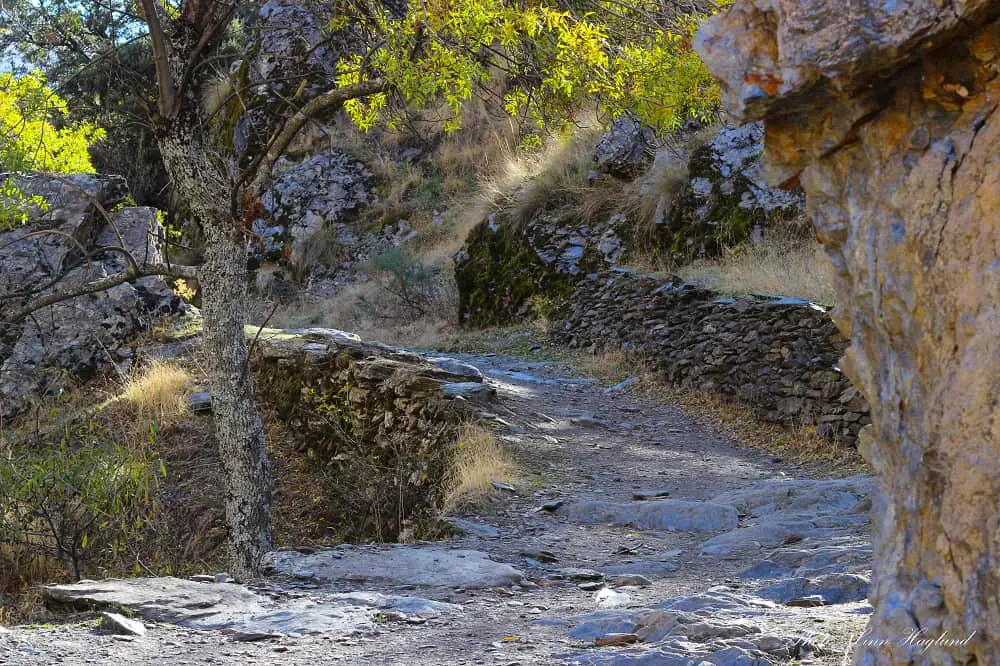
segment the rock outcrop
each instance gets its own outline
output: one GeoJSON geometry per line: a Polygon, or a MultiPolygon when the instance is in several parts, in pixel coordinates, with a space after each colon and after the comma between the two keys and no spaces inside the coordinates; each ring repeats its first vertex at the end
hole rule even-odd
{"type": "Polygon", "coordinates": [[[722,128],[710,142],[694,151],[688,163],[688,181],[665,213],[666,237],[670,239],[670,246],[658,250],[664,257],[677,264],[696,258],[717,256],[722,250],[754,237],[762,237],[766,231],[800,215],[804,210],[804,196],[800,190],[785,191],[768,185],[762,176],[763,126],[757,122],[737,127],[729,125],[722,128]]]}
{"type": "MultiPolygon", "coordinates": [[[[579,191],[553,191],[542,208],[526,220],[514,220],[505,209],[494,212],[472,230],[454,261],[461,323],[474,326],[505,324],[531,313],[540,300],[557,308],[566,303],[574,285],[587,276],[627,262],[639,251],[673,265],[719,254],[724,248],[734,246],[802,214],[804,204],[801,192],[768,187],[761,174],[763,126],[723,127],[707,144],[691,150],[671,148],[652,153],[654,142],[647,129],[627,117],[620,118],[598,144],[595,165],[617,176],[635,178],[635,183],[621,184],[623,198],[657,198],[651,224],[644,224],[627,205],[620,211],[609,201],[610,212],[583,220],[579,191]],[[675,173],[688,174],[666,192],[662,180],[675,173]]],[[[698,131],[697,126],[682,130],[685,136],[698,131]]]]}
{"type": "Polygon", "coordinates": [[[268,220],[260,219],[255,223],[259,228],[261,254],[271,259],[286,258],[293,267],[306,270],[316,263],[338,264],[335,258],[320,256],[335,247],[337,253],[346,258],[358,253],[361,242],[355,229],[349,223],[361,208],[373,200],[374,195],[369,184],[370,174],[363,164],[340,151],[319,151],[297,164],[282,163],[283,168],[262,200],[269,216],[268,220]],[[325,241],[318,236],[322,232],[328,234],[330,238],[325,241]]]}
{"type": "Polygon", "coordinates": [[[27,195],[40,195],[48,202],[48,210],[33,210],[26,225],[0,235],[0,414],[9,417],[20,413],[32,398],[65,387],[65,379],[88,378],[130,357],[130,351],[125,343],[160,317],[178,312],[183,304],[161,277],[149,277],[43,308],[19,324],[4,323],[7,318],[29,301],[56,291],[121,273],[128,266],[121,252],[94,252],[101,247],[122,247],[140,261],[161,264],[163,230],[152,208],[125,208],[109,213],[127,192],[123,179],[85,175],[53,178],[42,176],[17,177],[17,187],[27,195]]]}
{"type": "Polygon", "coordinates": [[[711,391],[753,407],[764,420],[788,425],[814,424],[820,434],[854,445],[859,429],[870,421],[865,400],[838,368],[838,360],[847,344],[823,308],[800,299],[728,298],[674,278],[656,278],[617,268],[581,282],[571,297],[574,305],[553,335],[571,347],[629,351],[640,356],[667,381],[681,387],[711,391]]]}
{"type": "Polygon", "coordinates": [[[873,602],[877,610],[855,656],[855,664],[951,666],[1000,663],[1000,532],[997,528],[1000,502],[1000,437],[997,398],[1000,393],[1000,116],[1000,3],[984,0],[960,2],[858,0],[808,3],[766,0],[738,0],[731,9],[707,22],[696,41],[710,68],[722,79],[728,111],[739,120],[764,118],[770,178],[804,185],[814,224],[836,267],[839,306],[834,319],[851,344],[841,366],[871,399],[873,430],[861,447],[880,479],[881,491],[875,509],[876,557],[873,602]],[[931,642],[906,641],[914,634],[931,642]]]}
{"type": "Polygon", "coordinates": [[[620,178],[633,178],[646,170],[652,161],[655,151],[655,131],[629,115],[624,115],[615,120],[608,132],[603,135],[595,148],[594,161],[598,170],[620,178]]]}

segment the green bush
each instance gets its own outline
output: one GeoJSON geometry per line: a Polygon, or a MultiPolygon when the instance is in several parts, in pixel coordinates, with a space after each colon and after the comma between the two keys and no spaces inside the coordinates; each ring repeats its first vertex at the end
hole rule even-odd
{"type": "MultiPolygon", "coordinates": [[[[163,464],[155,458],[148,444],[127,446],[105,428],[92,421],[61,428],[28,445],[7,448],[0,460],[0,544],[42,558],[51,558],[60,561],[75,581],[84,576],[90,562],[99,559],[103,563],[118,561],[139,540],[144,527],[155,515],[155,490],[160,476],[166,474],[163,464]]],[[[150,429],[150,439],[155,438],[155,429],[150,429]]]]}
{"type": "Polygon", "coordinates": [[[427,265],[394,247],[375,256],[363,263],[360,268],[380,289],[375,297],[359,297],[359,306],[365,314],[376,320],[411,320],[448,307],[448,292],[438,269],[427,265]]]}

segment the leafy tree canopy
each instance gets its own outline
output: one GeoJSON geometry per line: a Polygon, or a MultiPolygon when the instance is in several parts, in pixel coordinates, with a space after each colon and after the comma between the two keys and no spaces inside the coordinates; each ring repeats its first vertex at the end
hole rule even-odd
{"type": "Polygon", "coordinates": [[[104,137],[104,130],[87,123],[62,124],[68,115],[67,104],[48,87],[42,74],[35,72],[19,77],[9,73],[0,74],[0,169],[13,172],[46,171],[64,173],[94,173],[87,147],[92,143],[104,137]]]}
{"type": "MultiPolygon", "coordinates": [[[[681,12],[670,2],[642,0],[582,0],[579,7],[548,1],[524,4],[507,0],[437,0],[426,3],[410,3],[401,17],[382,5],[365,13],[371,51],[343,59],[338,67],[342,87],[375,78],[386,81],[386,91],[347,103],[344,108],[359,126],[366,129],[383,120],[391,126],[399,121],[399,106],[391,103],[392,94],[401,95],[409,106],[421,107],[443,99],[455,114],[446,129],[458,129],[459,108],[499,71],[512,83],[502,102],[509,114],[526,118],[540,129],[566,119],[569,111],[597,102],[611,116],[631,110],[642,120],[662,130],[674,130],[688,117],[706,118],[717,110],[721,96],[715,82],[689,44],[703,14],[681,12]]],[[[331,29],[341,29],[354,19],[345,12],[331,21],[331,29]]]]}
{"type": "MultiPolygon", "coordinates": [[[[89,144],[104,137],[104,130],[87,123],[64,124],[68,112],[65,102],[48,87],[42,74],[35,72],[18,77],[10,73],[0,74],[0,172],[20,172],[43,171],[62,173],[94,173],[88,150],[89,144]]],[[[26,221],[29,205],[41,206],[45,203],[36,198],[25,199],[10,180],[4,180],[0,185],[0,229],[26,221]]]]}

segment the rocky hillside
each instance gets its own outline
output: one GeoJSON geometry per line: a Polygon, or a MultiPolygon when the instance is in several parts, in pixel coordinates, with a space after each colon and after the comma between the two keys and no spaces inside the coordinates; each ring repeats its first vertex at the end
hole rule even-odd
{"type": "MultiPolygon", "coordinates": [[[[116,208],[126,194],[124,181],[116,177],[70,176],[64,178],[40,177],[16,177],[16,186],[27,195],[44,197],[48,208],[33,211],[28,225],[0,234],[0,322],[7,322],[24,304],[85,283],[120,274],[126,266],[126,258],[117,247],[151,263],[166,262],[165,233],[155,210],[147,208],[116,208]]],[[[159,277],[149,277],[38,310],[23,322],[0,324],[0,414],[9,418],[20,413],[33,398],[66,390],[77,380],[100,376],[109,366],[128,371],[131,340],[162,317],[179,314],[186,308],[170,286],[159,277]]]]}

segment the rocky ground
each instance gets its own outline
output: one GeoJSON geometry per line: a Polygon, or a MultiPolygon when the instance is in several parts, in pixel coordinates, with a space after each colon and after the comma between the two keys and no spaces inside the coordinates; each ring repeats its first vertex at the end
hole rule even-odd
{"type": "Polygon", "coordinates": [[[871,610],[866,601],[871,555],[868,520],[872,480],[866,477],[825,480],[697,424],[678,410],[620,390],[610,389],[555,365],[494,356],[458,357],[481,368],[501,398],[490,408],[522,470],[522,476],[488,512],[455,517],[465,534],[442,543],[279,552],[274,559],[274,576],[248,588],[208,576],[201,580],[158,579],[81,583],[50,588],[46,594],[71,606],[113,607],[144,622],[142,627],[121,627],[93,612],[68,616],[66,623],[0,628],[0,664],[404,664],[408,665],[477,664],[697,665],[842,664],[852,639],[862,632],[871,610]]]}

